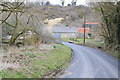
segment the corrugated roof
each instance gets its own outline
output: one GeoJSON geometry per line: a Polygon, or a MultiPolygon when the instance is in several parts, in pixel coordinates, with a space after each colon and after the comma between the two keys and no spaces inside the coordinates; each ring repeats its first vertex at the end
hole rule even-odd
{"type": "Polygon", "coordinates": [[[59,32],[57,33],[73,33],[77,32],[77,28],[75,27],[64,27],[60,26],[58,27],[53,27],[53,32],[55,33],[59,32]]]}

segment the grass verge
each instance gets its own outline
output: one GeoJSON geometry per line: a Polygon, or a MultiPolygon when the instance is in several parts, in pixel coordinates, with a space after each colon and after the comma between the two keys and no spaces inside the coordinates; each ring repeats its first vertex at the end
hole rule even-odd
{"type": "Polygon", "coordinates": [[[86,39],[86,43],[84,45],[83,40],[84,39],[78,39],[70,40],[68,39],[69,42],[79,45],[81,45],[93,48],[102,50],[106,52],[107,53],[108,53],[112,56],[116,58],[120,59],[120,52],[116,50],[116,51],[111,50],[113,49],[106,50],[104,47],[104,43],[99,41],[97,41],[94,39],[86,39]]]}
{"type": "Polygon", "coordinates": [[[111,55],[119,59],[120,59],[120,52],[119,51],[115,51],[111,53],[111,55]]]}
{"type": "Polygon", "coordinates": [[[42,54],[37,53],[37,54],[33,52],[25,53],[21,54],[24,55],[27,57],[29,54],[30,58],[25,59],[21,60],[22,66],[19,66],[21,67],[16,70],[17,69],[14,69],[8,68],[7,70],[3,70],[1,74],[2,74],[2,78],[41,78],[45,77],[50,78],[48,77],[53,77],[56,75],[52,76],[54,75],[50,75],[56,71],[58,71],[66,65],[64,64],[66,64],[70,61],[71,57],[71,49],[63,45],[59,44],[60,45],[54,45],[52,50],[48,51],[50,52],[40,53],[42,54]]]}

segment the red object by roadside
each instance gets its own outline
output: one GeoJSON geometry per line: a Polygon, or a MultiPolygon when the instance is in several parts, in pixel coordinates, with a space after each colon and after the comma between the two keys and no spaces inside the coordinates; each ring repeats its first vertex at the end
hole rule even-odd
{"type": "MultiPolygon", "coordinates": [[[[79,31],[77,32],[84,33],[84,28],[78,28],[77,30],[79,31]]],[[[85,28],[85,33],[90,33],[90,28],[85,28]]]]}

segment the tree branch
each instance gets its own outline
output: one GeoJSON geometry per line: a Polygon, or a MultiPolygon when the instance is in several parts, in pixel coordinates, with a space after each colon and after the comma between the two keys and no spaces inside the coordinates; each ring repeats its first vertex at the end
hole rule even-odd
{"type": "Polygon", "coordinates": [[[25,13],[25,11],[18,10],[8,9],[0,9],[0,11],[6,11],[17,12],[25,13]]]}
{"type": "Polygon", "coordinates": [[[9,18],[12,13],[11,11],[10,14],[1,22],[3,23],[9,18]]]}

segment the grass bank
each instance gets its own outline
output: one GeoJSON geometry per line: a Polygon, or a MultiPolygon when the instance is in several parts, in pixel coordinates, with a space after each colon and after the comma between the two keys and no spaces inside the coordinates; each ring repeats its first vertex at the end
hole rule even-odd
{"type": "MultiPolygon", "coordinates": [[[[15,69],[9,68],[6,70],[2,70],[2,74],[1,72],[3,78],[40,78],[47,77],[47,78],[55,76],[55,74],[59,72],[62,68],[64,68],[65,65],[70,61],[72,52],[71,49],[63,45],[59,44],[51,46],[54,48],[48,51],[44,51],[41,53],[37,52],[37,53],[31,50],[31,52],[27,52],[23,53],[23,52],[19,55],[15,56],[19,58],[20,58],[24,56],[24,58],[18,60],[22,60],[20,62],[21,66],[20,64],[19,68],[15,69]]],[[[13,61],[12,59],[12,62],[15,62],[15,60],[13,61]]]]}
{"type": "Polygon", "coordinates": [[[79,38],[75,39],[70,39],[72,40],[69,39],[67,40],[68,42],[73,41],[73,43],[80,45],[78,44],[82,45],[87,46],[94,48],[99,47],[103,47],[104,45],[104,43],[100,41],[98,41],[94,39],[85,39],[85,45],[84,43],[84,39],[80,39],[79,38]]]}

